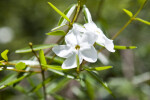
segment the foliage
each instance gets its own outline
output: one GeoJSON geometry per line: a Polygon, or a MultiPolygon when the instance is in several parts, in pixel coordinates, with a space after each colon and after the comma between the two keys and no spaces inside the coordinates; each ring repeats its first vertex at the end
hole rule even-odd
{"type": "MultiPolygon", "coordinates": [[[[117,65],[121,58],[118,56],[121,51],[119,50],[124,50],[131,49],[140,48],[141,44],[137,46],[122,46],[124,44],[116,43],[120,40],[115,40],[127,27],[127,26],[132,28],[127,29],[132,31],[128,33],[133,33],[132,29],[137,25],[131,23],[134,22],[138,25],[140,24],[134,21],[142,22],[144,26],[144,24],[150,25],[150,22],[144,20],[144,16],[140,16],[141,18],[137,17],[140,13],[143,8],[145,4],[146,0],[139,4],[141,6],[136,12],[131,10],[131,11],[127,10],[129,7],[125,7],[123,1],[119,2],[124,6],[120,8],[129,16],[129,19],[124,26],[120,28],[120,27],[114,24],[115,29],[117,27],[121,29],[111,38],[117,45],[114,45],[114,49],[117,51],[113,54],[110,54],[110,67],[108,64],[104,65],[98,61],[93,64],[87,63],[89,62],[84,61],[80,65],[80,58],[76,53],[76,62],[77,68],[69,69],[63,69],[61,66],[65,60],[57,56],[52,52],[52,48],[60,45],[64,44],[64,37],[69,31],[73,26],[73,24],[78,22],[83,23],[82,18],[84,17],[86,22],[88,22],[90,17],[84,9],[86,8],[85,4],[92,3],[97,4],[95,3],[99,1],[78,0],[75,5],[71,3],[75,1],[70,1],[68,9],[64,3],[64,6],[61,0],[57,0],[58,4],[62,5],[67,9],[63,12],[53,5],[56,3],[47,2],[49,3],[46,6],[50,5],[51,8],[58,13],[61,17],[57,26],[47,33],[45,34],[50,35],[57,36],[62,36],[54,45],[53,43],[38,45],[34,45],[30,42],[28,47],[22,49],[16,50],[16,53],[23,53],[25,58],[30,60],[19,60],[11,61],[12,59],[14,60],[16,58],[11,58],[11,55],[7,55],[9,50],[5,50],[1,53],[0,68],[0,73],[4,74],[1,78],[0,85],[0,89],[2,89],[2,95],[6,90],[11,91],[12,90],[21,92],[26,98],[31,99],[42,99],[71,100],[85,100],[108,99],[130,99],[130,97],[140,98],[144,100],[149,100],[149,90],[149,72],[146,74],[142,74],[136,77],[132,76],[133,79],[117,78],[117,74],[119,77],[123,74],[118,75],[116,71],[120,70],[121,68],[116,69],[117,65]],[[34,57],[29,57],[27,53],[32,53],[34,57]],[[69,92],[72,93],[72,97],[68,96],[69,92]],[[40,73],[42,80],[38,77],[40,73]],[[68,90],[67,86],[71,85],[68,90]],[[128,8],[124,10],[123,8],[128,8]],[[133,26],[128,26],[131,24],[133,26]],[[113,76],[115,78],[110,78],[113,76]],[[80,14],[83,13],[83,15],[80,14]]],[[[102,25],[106,25],[106,19],[104,19],[102,15],[99,16],[100,11],[98,9],[98,18],[94,17],[97,23],[101,23],[102,25]]],[[[98,53],[103,51],[106,45],[102,45],[95,42],[94,46],[97,50],[98,53]]],[[[9,96],[4,98],[0,93],[0,98],[8,100],[9,96]]],[[[139,55],[140,50],[145,53],[142,49],[137,50],[137,55],[139,55]]],[[[44,1],[37,1],[33,3],[39,4],[44,1]]],[[[127,20],[124,16],[118,20],[127,20]]],[[[132,37],[129,41],[136,41],[136,39],[132,37]]],[[[53,23],[46,22],[47,27],[53,23]]],[[[107,19],[108,23],[112,23],[111,17],[108,21],[107,19]]],[[[108,1],[105,3],[111,4],[112,1],[108,1]]],[[[101,0],[99,6],[101,6],[101,3],[105,1],[101,0]]],[[[140,37],[137,33],[134,37],[140,37]]],[[[132,4],[132,1],[125,4],[132,4]]],[[[55,15],[55,12],[49,12],[54,15],[55,15]]],[[[113,24],[118,22],[113,20],[113,24]]],[[[1,2],[5,4],[5,1],[0,1],[1,2]]],[[[110,14],[105,12],[104,15],[110,14]]],[[[111,8],[115,8],[114,4],[111,8]]],[[[48,8],[48,12],[52,10],[48,8]]],[[[121,13],[121,9],[117,12],[121,13]]],[[[115,12],[118,17],[120,15],[115,12]]],[[[108,8],[105,10],[103,11],[108,11],[108,8]]],[[[31,13],[27,16],[30,17],[31,13]]],[[[129,43],[124,45],[130,45],[129,43]]],[[[22,96],[18,96],[19,99],[22,96]]],[[[133,8],[138,8],[134,6],[133,8]]],[[[34,17],[30,19],[34,19],[34,17]]],[[[137,45],[137,43],[133,44],[137,45]]]]}

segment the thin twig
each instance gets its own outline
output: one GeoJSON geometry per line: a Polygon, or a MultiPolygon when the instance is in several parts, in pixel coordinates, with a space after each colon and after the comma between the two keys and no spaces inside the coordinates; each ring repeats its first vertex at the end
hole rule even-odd
{"type": "Polygon", "coordinates": [[[33,53],[36,57],[40,64],[41,71],[42,81],[43,92],[44,96],[44,100],[47,100],[46,88],[44,83],[45,79],[45,76],[44,71],[41,65],[41,62],[35,51],[33,49],[33,45],[30,41],[29,45],[32,50],[33,53]]]}

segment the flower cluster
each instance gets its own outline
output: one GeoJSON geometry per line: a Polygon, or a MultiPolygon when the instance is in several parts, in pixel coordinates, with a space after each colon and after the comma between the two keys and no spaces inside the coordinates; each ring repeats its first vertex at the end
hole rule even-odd
{"type": "Polygon", "coordinates": [[[59,45],[52,48],[54,49],[52,49],[55,54],[60,57],[66,58],[67,59],[63,62],[62,67],[64,69],[69,69],[77,67],[77,62],[76,55],[78,55],[79,59],[79,63],[81,64],[83,60],[90,62],[96,62],[97,60],[97,52],[94,46],[93,47],[94,43],[100,44],[98,45],[104,46],[107,50],[111,52],[115,52],[114,47],[113,40],[108,39],[104,34],[101,29],[96,26],[96,25],[92,20],[91,14],[90,13],[88,9],[89,8],[85,8],[86,13],[88,18],[88,23],[84,24],[83,26],[75,23],[72,28],[67,34],[65,37],[65,41],[66,45],[59,45]]]}

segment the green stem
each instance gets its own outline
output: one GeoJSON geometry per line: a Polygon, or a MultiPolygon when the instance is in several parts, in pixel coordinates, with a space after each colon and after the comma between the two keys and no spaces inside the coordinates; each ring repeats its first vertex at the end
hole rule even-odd
{"type": "Polygon", "coordinates": [[[43,85],[42,83],[43,90],[44,100],[47,100],[46,88],[44,83],[45,79],[44,69],[42,68],[40,59],[39,58],[36,53],[33,49],[33,45],[30,41],[29,45],[34,55],[35,55],[38,60],[40,64],[41,71],[42,81],[43,85]]]}
{"type": "Polygon", "coordinates": [[[112,41],[113,40],[117,37],[118,37],[118,34],[119,36],[121,32],[135,19],[133,18],[137,18],[136,17],[140,12],[143,8],[147,1],[148,0],[145,0],[145,1],[138,10],[133,17],[131,17],[127,23],[112,37],[112,41]]]}

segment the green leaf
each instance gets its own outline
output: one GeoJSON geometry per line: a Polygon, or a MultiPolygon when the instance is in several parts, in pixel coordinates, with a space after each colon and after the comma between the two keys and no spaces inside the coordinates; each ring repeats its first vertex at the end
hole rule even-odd
{"type": "Polygon", "coordinates": [[[76,76],[64,73],[64,72],[52,69],[49,68],[48,70],[58,75],[63,76],[70,79],[75,79],[76,77],[76,76]]]}
{"type": "Polygon", "coordinates": [[[37,92],[43,85],[43,83],[46,84],[48,83],[53,79],[50,77],[45,80],[43,81],[45,82],[42,82],[36,86],[34,88],[33,86],[33,90],[32,88],[30,92],[37,92]]]}
{"type": "MultiPolygon", "coordinates": [[[[69,19],[75,10],[77,6],[78,5],[74,4],[70,6],[64,11],[64,14],[68,17],[69,19]]],[[[65,21],[67,20],[63,18],[65,17],[61,17],[59,21],[58,26],[62,26],[66,24],[67,21],[65,21]]]]}
{"type": "Polygon", "coordinates": [[[110,89],[107,84],[103,82],[103,81],[99,79],[99,77],[96,73],[88,71],[87,71],[89,75],[93,77],[96,81],[102,85],[114,98],[115,96],[110,89]]]}
{"type": "MultiPolygon", "coordinates": [[[[57,45],[58,44],[44,44],[40,45],[33,45],[33,50],[35,51],[39,51],[40,49],[44,49],[51,48],[57,45]]],[[[32,52],[32,49],[29,47],[28,47],[14,51],[17,53],[27,53],[32,52]]]]}
{"type": "Polygon", "coordinates": [[[61,64],[64,62],[64,59],[57,57],[54,58],[51,56],[46,56],[47,59],[52,60],[52,58],[54,63],[55,62],[61,64]]]}
{"type": "Polygon", "coordinates": [[[63,13],[52,4],[53,3],[48,2],[49,5],[59,14],[68,21],[71,22],[69,18],[63,13]]]}
{"type": "Polygon", "coordinates": [[[134,18],[134,20],[136,20],[148,25],[150,25],[150,22],[144,20],[140,18],[134,18]]]}
{"type": "Polygon", "coordinates": [[[129,17],[133,17],[133,16],[132,12],[126,9],[123,9],[123,10],[129,17]]]}
{"type": "Polygon", "coordinates": [[[80,68],[79,57],[80,56],[76,55],[76,59],[77,67],[77,72],[81,71],[80,70],[80,68]]]}
{"type": "Polygon", "coordinates": [[[61,66],[53,65],[46,65],[42,64],[42,66],[50,69],[59,70],[69,70],[67,69],[62,69],[61,66]]]}
{"type": "Polygon", "coordinates": [[[124,46],[114,45],[114,49],[123,49],[121,50],[128,49],[134,49],[138,47],[134,46],[124,46]]]}
{"type": "Polygon", "coordinates": [[[68,84],[66,83],[68,83],[70,79],[66,78],[62,77],[64,78],[58,78],[55,80],[53,81],[55,82],[50,83],[52,84],[48,86],[47,89],[47,93],[51,93],[49,94],[54,93],[55,93],[59,91],[63,88],[66,87],[64,86],[68,84]]]}
{"type": "Polygon", "coordinates": [[[1,60],[0,63],[0,65],[3,65],[4,60],[1,60]]]}
{"type": "Polygon", "coordinates": [[[12,80],[9,79],[8,81],[8,77],[4,82],[3,80],[4,84],[0,82],[0,89],[2,89],[12,85],[18,82],[19,82],[25,78],[29,76],[35,74],[33,73],[34,74],[29,73],[28,74],[24,74],[26,75],[20,77],[16,79],[16,75],[15,73],[14,77],[10,77],[11,79],[12,80]],[[7,81],[9,82],[6,82],[7,81]],[[2,85],[1,86],[1,84],[2,84],[2,85]]]}
{"type": "Polygon", "coordinates": [[[104,66],[102,67],[93,67],[95,68],[92,67],[88,68],[90,67],[85,67],[85,70],[90,71],[99,71],[106,70],[112,68],[112,66],[104,66]]]}
{"type": "Polygon", "coordinates": [[[58,26],[50,30],[53,31],[58,30],[59,29],[67,25],[66,24],[59,26],[58,26]]]}
{"type": "Polygon", "coordinates": [[[4,60],[8,61],[8,56],[7,55],[9,51],[10,50],[6,50],[2,52],[1,55],[1,56],[4,60]]]}
{"type": "Polygon", "coordinates": [[[15,67],[15,68],[19,70],[23,70],[26,66],[26,64],[22,62],[20,62],[16,64],[15,67]]]}
{"type": "Polygon", "coordinates": [[[55,31],[51,32],[45,34],[47,35],[65,35],[67,34],[63,31],[59,30],[55,31]]]}
{"type": "Polygon", "coordinates": [[[45,57],[44,52],[45,51],[41,50],[39,52],[39,57],[41,64],[42,64],[46,65],[47,63],[45,57]]]}
{"type": "Polygon", "coordinates": [[[88,94],[90,98],[90,100],[95,100],[94,97],[95,99],[94,89],[92,85],[88,79],[87,77],[85,81],[85,82],[88,94]]]}

